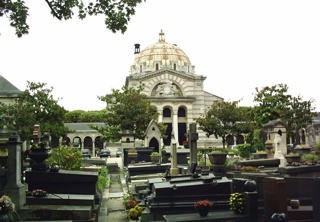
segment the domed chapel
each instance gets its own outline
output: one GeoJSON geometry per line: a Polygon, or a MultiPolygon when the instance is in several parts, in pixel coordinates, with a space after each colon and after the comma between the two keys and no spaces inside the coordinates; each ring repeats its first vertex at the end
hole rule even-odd
{"type": "MultiPolygon", "coordinates": [[[[205,76],[196,74],[195,67],[191,62],[188,56],[177,45],[166,42],[165,35],[161,29],[157,43],[151,45],[140,51],[140,44],[135,44],[135,48],[134,52],[135,56],[134,63],[130,69],[130,75],[126,77],[125,87],[138,87],[142,82],[144,86],[143,94],[147,95],[147,98],[151,100],[152,105],[156,106],[159,113],[159,121],[167,125],[167,132],[168,138],[161,141],[154,141],[156,138],[147,138],[147,145],[155,147],[170,146],[173,134],[178,146],[182,146],[184,140],[186,140],[189,124],[195,122],[194,118],[199,118],[214,101],[222,101],[224,99],[208,92],[204,91],[203,84],[206,79],[205,76]]],[[[204,132],[198,130],[199,138],[197,142],[199,147],[221,145],[221,139],[218,140],[213,137],[207,138],[204,132]]]]}

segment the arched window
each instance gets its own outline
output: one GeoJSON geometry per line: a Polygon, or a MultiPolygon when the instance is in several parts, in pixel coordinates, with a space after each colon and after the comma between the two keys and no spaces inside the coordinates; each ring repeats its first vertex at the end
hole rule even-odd
{"type": "Polygon", "coordinates": [[[174,70],[176,70],[176,64],[174,64],[173,67],[174,70]]]}
{"type": "Polygon", "coordinates": [[[184,108],[179,108],[178,113],[178,117],[186,117],[186,112],[184,108]]]}
{"type": "Polygon", "coordinates": [[[140,73],[142,73],[142,65],[140,65],[140,73]]]}
{"type": "Polygon", "coordinates": [[[159,64],[157,62],[156,66],[156,70],[159,70],[159,64]]]}
{"type": "Polygon", "coordinates": [[[163,117],[171,117],[171,110],[168,108],[164,108],[163,111],[163,117]]]}

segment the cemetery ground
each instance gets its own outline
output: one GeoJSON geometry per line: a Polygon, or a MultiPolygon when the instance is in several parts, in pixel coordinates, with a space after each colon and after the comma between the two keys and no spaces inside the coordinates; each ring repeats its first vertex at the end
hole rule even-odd
{"type": "MultiPolygon", "coordinates": [[[[127,191],[127,185],[125,180],[123,176],[123,172],[122,158],[120,158],[112,157],[107,159],[107,163],[117,163],[118,165],[118,170],[114,172],[109,172],[110,178],[110,185],[104,192],[104,196],[106,199],[107,214],[106,219],[100,217],[99,222],[124,222],[128,221],[128,217],[127,212],[124,205],[123,204],[123,196],[127,191]]],[[[112,154],[114,153],[116,152],[112,152],[112,154]]]]}

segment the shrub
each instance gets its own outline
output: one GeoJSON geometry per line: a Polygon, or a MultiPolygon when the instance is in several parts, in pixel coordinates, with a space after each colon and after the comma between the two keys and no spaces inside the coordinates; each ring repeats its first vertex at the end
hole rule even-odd
{"type": "Polygon", "coordinates": [[[250,144],[239,144],[239,149],[238,147],[239,152],[239,155],[243,158],[249,158],[250,154],[251,152],[252,154],[252,149],[250,144]]]}
{"type": "Polygon", "coordinates": [[[108,181],[108,170],[106,166],[101,166],[101,167],[98,172],[98,188],[101,193],[103,189],[106,188],[108,181]]]}
{"type": "Polygon", "coordinates": [[[81,151],[76,148],[72,148],[64,145],[60,145],[59,147],[52,149],[52,153],[50,157],[47,160],[50,166],[57,166],[61,169],[66,170],[80,170],[83,164],[81,151]]]}

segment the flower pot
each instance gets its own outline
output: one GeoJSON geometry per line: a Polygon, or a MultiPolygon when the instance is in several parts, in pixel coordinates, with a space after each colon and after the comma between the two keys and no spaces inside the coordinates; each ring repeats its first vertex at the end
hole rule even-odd
{"type": "Polygon", "coordinates": [[[210,164],[223,164],[225,163],[227,154],[222,152],[220,153],[210,153],[208,154],[210,162],[212,163],[210,164]]]}
{"type": "Polygon", "coordinates": [[[200,208],[198,209],[199,215],[203,217],[208,215],[209,211],[209,208],[200,208]]]}
{"type": "Polygon", "coordinates": [[[162,156],[159,155],[155,156],[157,155],[152,155],[150,156],[152,163],[159,163],[160,161],[160,157],[162,156]]]}
{"type": "Polygon", "coordinates": [[[292,156],[286,155],[285,158],[287,162],[287,163],[291,165],[293,163],[291,162],[295,162],[299,163],[300,161],[300,156],[292,156]]]}

